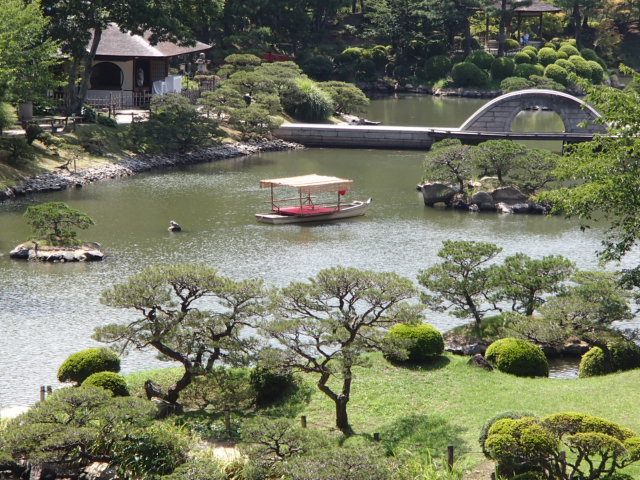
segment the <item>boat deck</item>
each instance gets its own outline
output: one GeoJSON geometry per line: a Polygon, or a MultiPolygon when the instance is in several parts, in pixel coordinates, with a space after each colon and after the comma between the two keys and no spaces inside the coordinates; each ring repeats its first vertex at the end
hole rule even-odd
{"type": "Polygon", "coordinates": [[[283,215],[313,215],[334,213],[334,212],[338,211],[338,207],[326,207],[314,205],[303,205],[301,206],[294,206],[282,207],[278,208],[273,212],[283,215]]]}

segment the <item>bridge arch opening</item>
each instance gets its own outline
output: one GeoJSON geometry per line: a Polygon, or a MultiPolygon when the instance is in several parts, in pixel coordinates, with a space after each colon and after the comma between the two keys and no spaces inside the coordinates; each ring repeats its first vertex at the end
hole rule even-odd
{"type": "Polygon", "coordinates": [[[562,133],[566,132],[566,126],[561,116],[556,112],[552,110],[544,108],[537,108],[535,109],[529,109],[520,111],[514,118],[511,124],[511,131],[516,132],[558,133],[562,133]]]}

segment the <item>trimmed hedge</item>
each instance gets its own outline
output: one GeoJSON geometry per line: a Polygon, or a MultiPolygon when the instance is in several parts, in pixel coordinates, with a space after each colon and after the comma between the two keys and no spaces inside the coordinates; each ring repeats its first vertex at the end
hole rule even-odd
{"type": "Polygon", "coordinates": [[[462,62],[453,66],[451,73],[452,78],[455,84],[460,87],[475,86],[483,86],[487,81],[487,74],[476,65],[470,62],[462,62]]]}
{"type": "Polygon", "coordinates": [[[283,374],[271,371],[265,368],[257,366],[250,372],[250,383],[255,392],[255,399],[256,407],[261,408],[274,404],[291,394],[298,388],[293,374],[289,373],[283,374]]]}
{"type": "Polygon", "coordinates": [[[568,74],[567,70],[556,64],[549,64],[545,69],[544,76],[553,80],[565,86],[567,85],[568,81],[568,74]]]}
{"type": "Polygon", "coordinates": [[[505,40],[505,49],[508,51],[516,50],[520,48],[520,45],[518,41],[514,39],[509,38],[505,40]]]}
{"type": "Polygon", "coordinates": [[[574,55],[580,55],[580,53],[576,47],[572,45],[564,43],[563,43],[561,47],[558,50],[559,54],[561,52],[565,53],[568,57],[570,57],[574,55]]]}
{"type": "Polygon", "coordinates": [[[575,69],[575,73],[579,76],[586,79],[591,79],[592,71],[590,66],[588,62],[584,59],[578,55],[574,55],[569,57],[569,61],[574,65],[575,69]]]}
{"type": "Polygon", "coordinates": [[[557,65],[563,68],[568,72],[573,73],[575,73],[575,67],[573,63],[566,59],[560,59],[556,60],[555,65],[557,65]]]}
{"type": "Polygon", "coordinates": [[[128,396],[130,395],[125,378],[121,375],[117,373],[109,371],[102,371],[91,375],[82,382],[81,386],[94,386],[103,388],[112,392],[114,396],[128,396]]]}
{"type": "Polygon", "coordinates": [[[527,79],[520,77],[516,77],[513,76],[503,79],[500,84],[500,87],[503,93],[507,93],[532,87],[534,83],[527,79]]]}
{"type": "MultiPolygon", "coordinates": [[[[391,327],[387,334],[387,339],[397,339],[409,341],[407,362],[422,362],[434,356],[441,355],[444,350],[444,342],[443,337],[439,330],[427,323],[421,323],[419,324],[397,324],[391,327]]],[[[388,354],[393,360],[400,361],[405,360],[402,358],[398,358],[392,354],[388,354]]]]}
{"type": "Polygon", "coordinates": [[[531,57],[525,52],[517,52],[519,53],[515,54],[513,58],[516,64],[531,64],[531,57]]]}
{"type": "Polygon", "coordinates": [[[493,342],[487,349],[485,356],[489,363],[502,372],[523,377],[547,377],[549,372],[548,363],[546,358],[541,348],[527,341],[515,338],[505,338],[493,342]]]}
{"type": "Polygon", "coordinates": [[[500,57],[495,59],[492,63],[491,68],[491,75],[494,80],[501,80],[511,76],[515,68],[515,63],[511,58],[507,57],[500,57]]]}
{"type": "Polygon", "coordinates": [[[485,443],[491,428],[497,421],[507,418],[508,419],[517,419],[530,416],[534,416],[533,412],[506,411],[498,414],[494,416],[485,422],[482,427],[479,436],[478,441],[483,452],[486,457],[489,458],[489,453],[485,447],[485,443]]]}
{"type": "Polygon", "coordinates": [[[102,348],[91,348],[77,352],[71,355],[63,362],[58,371],[57,377],[60,382],[74,382],[79,385],[92,374],[100,372],[108,371],[116,373],[120,371],[120,360],[116,352],[108,348],[100,347],[102,348]]]}
{"type": "Polygon", "coordinates": [[[587,60],[587,64],[588,64],[591,70],[591,82],[594,84],[601,84],[604,79],[604,70],[601,66],[597,61],[587,60]]]}
{"type": "Polygon", "coordinates": [[[549,65],[554,63],[558,58],[557,52],[553,48],[545,47],[538,52],[538,61],[545,67],[549,65]]]}
{"type": "Polygon", "coordinates": [[[605,357],[603,350],[599,347],[593,347],[582,356],[579,367],[579,378],[585,378],[595,376],[605,375],[607,372],[605,357]]]}
{"type": "Polygon", "coordinates": [[[534,65],[527,63],[522,63],[524,64],[519,64],[515,66],[514,72],[514,76],[524,78],[528,78],[532,75],[544,75],[544,67],[538,64],[534,65]]]}
{"type": "Polygon", "coordinates": [[[473,52],[466,57],[465,62],[470,62],[474,64],[480,68],[484,70],[490,69],[492,64],[495,59],[495,56],[488,52],[484,50],[478,50],[473,52]]]}
{"type": "MultiPolygon", "coordinates": [[[[612,364],[613,372],[630,370],[640,368],[640,347],[633,342],[625,341],[618,341],[608,345],[612,358],[612,364]]],[[[579,377],[583,378],[602,375],[609,373],[606,363],[605,355],[603,351],[600,347],[593,347],[586,353],[582,357],[579,368],[579,377]]]]}

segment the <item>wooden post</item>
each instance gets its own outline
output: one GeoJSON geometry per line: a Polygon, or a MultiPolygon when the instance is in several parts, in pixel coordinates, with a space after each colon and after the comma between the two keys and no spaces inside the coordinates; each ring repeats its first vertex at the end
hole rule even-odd
{"type": "Polygon", "coordinates": [[[45,387],[46,386],[42,385],[40,387],[40,401],[44,401],[45,399],[45,391],[46,393],[45,387]]]}
{"type": "Polygon", "coordinates": [[[450,470],[453,469],[454,461],[454,446],[450,444],[447,448],[447,463],[450,470]]]}
{"type": "Polygon", "coordinates": [[[379,432],[375,432],[373,435],[373,440],[377,442],[380,442],[380,434],[379,432]]]}
{"type": "Polygon", "coordinates": [[[47,397],[48,396],[52,394],[52,387],[53,386],[49,385],[46,388],[47,397]]]}
{"type": "Polygon", "coordinates": [[[304,415],[303,414],[300,418],[301,422],[301,427],[303,428],[307,428],[307,417],[304,415]]]}

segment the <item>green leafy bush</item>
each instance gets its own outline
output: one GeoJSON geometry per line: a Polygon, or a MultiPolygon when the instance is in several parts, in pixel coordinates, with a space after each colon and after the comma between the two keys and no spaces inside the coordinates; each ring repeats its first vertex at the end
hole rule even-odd
{"type": "Polygon", "coordinates": [[[309,79],[301,78],[296,80],[293,86],[282,99],[283,104],[285,111],[297,119],[304,122],[319,122],[327,120],[334,113],[334,105],[329,94],[322,90],[316,83],[309,79]]]}
{"type": "Polygon", "coordinates": [[[531,45],[527,45],[521,50],[524,52],[531,52],[535,55],[537,56],[538,50],[537,48],[531,45]]]}
{"type": "Polygon", "coordinates": [[[607,373],[606,361],[604,351],[599,347],[593,347],[582,356],[579,367],[579,377],[582,378],[604,375],[607,373]]]}
{"type": "Polygon", "coordinates": [[[387,334],[387,340],[391,342],[399,341],[406,350],[407,356],[402,355],[397,352],[392,352],[387,355],[397,361],[422,362],[434,356],[441,355],[444,350],[444,342],[443,337],[439,330],[427,323],[421,323],[419,324],[397,324],[391,327],[387,334]]]}
{"type": "Polygon", "coordinates": [[[59,366],[57,377],[60,382],[74,382],[79,385],[92,374],[100,372],[108,371],[116,373],[120,371],[120,360],[116,352],[107,348],[101,347],[82,350],[71,355],[59,366]]]}
{"type": "Polygon", "coordinates": [[[451,73],[452,78],[455,84],[460,87],[479,86],[486,84],[487,78],[487,74],[476,65],[470,62],[462,62],[453,66],[451,73]]]}
{"type": "Polygon", "coordinates": [[[588,60],[587,63],[591,70],[591,82],[594,84],[601,84],[604,79],[604,71],[600,64],[596,61],[588,60]]]}
{"type": "Polygon", "coordinates": [[[321,82],[318,85],[322,90],[328,93],[333,102],[335,111],[341,113],[349,113],[353,114],[362,112],[369,103],[369,101],[364,92],[352,83],[337,81],[321,82]]]}
{"type": "Polygon", "coordinates": [[[492,64],[495,59],[495,56],[488,52],[484,50],[476,50],[470,54],[466,57],[465,62],[470,62],[474,64],[480,68],[484,70],[490,69],[492,64]]]}
{"type": "Polygon", "coordinates": [[[545,89],[549,89],[553,90],[562,91],[566,90],[565,86],[558,82],[550,78],[544,76],[536,75],[532,75],[528,78],[534,84],[534,88],[545,89]]]}
{"type": "Polygon", "coordinates": [[[529,412],[510,411],[506,411],[498,414],[486,421],[483,425],[479,434],[478,441],[483,452],[488,458],[490,453],[486,450],[485,443],[491,428],[497,421],[504,419],[517,419],[525,417],[533,416],[533,413],[529,412]]]}
{"type": "Polygon", "coordinates": [[[0,138],[0,158],[5,158],[6,163],[14,167],[22,168],[31,166],[35,161],[35,153],[32,147],[27,142],[26,138],[18,137],[11,137],[7,138],[0,138]]]}
{"type": "Polygon", "coordinates": [[[261,367],[256,367],[251,371],[250,378],[250,383],[255,392],[255,403],[258,408],[269,406],[283,399],[294,392],[297,388],[297,384],[294,377],[291,373],[284,374],[271,371],[261,367]]]}
{"type": "Polygon", "coordinates": [[[332,76],[334,67],[332,59],[322,56],[313,56],[303,63],[301,67],[305,74],[318,81],[328,81],[332,76]]]}
{"type": "Polygon", "coordinates": [[[584,59],[578,55],[574,55],[569,57],[569,61],[574,65],[575,69],[575,73],[579,76],[586,79],[591,79],[592,71],[590,66],[588,62],[584,59]]]}
{"type": "Polygon", "coordinates": [[[580,50],[580,55],[586,60],[596,61],[596,63],[599,59],[598,55],[596,53],[593,49],[587,48],[582,48],[584,49],[580,50]]]}
{"type": "Polygon", "coordinates": [[[425,61],[425,73],[426,79],[434,81],[446,77],[449,72],[451,68],[451,61],[447,55],[436,55],[429,58],[425,61]]]}
{"type": "Polygon", "coordinates": [[[569,57],[576,55],[579,57],[580,53],[576,47],[572,45],[564,42],[558,50],[558,52],[562,52],[566,54],[569,57]]]}
{"type": "Polygon", "coordinates": [[[112,128],[117,128],[118,126],[116,119],[108,116],[103,115],[99,115],[97,118],[97,123],[104,126],[112,128]]]}
{"type": "Polygon", "coordinates": [[[529,377],[533,377],[548,376],[549,371],[547,360],[541,348],[534,344],[521,339],[511,338],[505,338],[493,342],[488,348],[485,355],[488,362],[502,372],[518,376],[529,377]]]}
{"type": "Polygon", "coordinates": [[[574,64],[567,59],[563,59],[559,58],[560,59],[556,60],[555,65],[557,65],[563,68],[568,72],[571,73],[575,73],[575,68],[574,64]]]}
{"type": "Polygon", "coordinates": [[[561,84],[566,86],[568,82],[568,74],[567,70],[556,64],[551,64],[547,65],[545,69],[544,76],[553,80],[561,84]]]}
{"type": "Polygon", "coordinates": [[[501,81],[500,86],[503,93],[509,93],[514,91],[521,90],[533,87],[534,83],[524,78],[520,77],[516,77],[512,76],[506,78],[501,81]]]}
{"type": "Polygon", "coordinates": [[[10,127],[17,123],[18,119],[15,108],[8,103],[4,102],[0,102],[0,135],[4,129],[10,127]]]}
{"type": "Polygon", "coordinates": [[[565,51],[557,51],[558,60],[559,59],[564,59],[566,60],[570,57],[569,56],[565,51]]]}
{"type": "Polygon", "coordinates": [[[545,47],[540,49],[538,53],[538,61],[545,67],[555,62],[558,58],[557,52],[553,48],[545,47]]]}
{"type": "Polygon", "coordinates": [[[511,51],[516,50],[520,48],[520,45],[518,41],[514,39],[508,38],[505,42],[505,48],[507,51],[511,51]]]}
{"type": "Polygon", "coordinates": [[[499,57],[494,60],[491,65],[491,75],[494,80],[501,80],[511,76],[515,68],[515,63],[511,58],[507,57],[499,57]]]}
{"type": "Polygon", "coordinates": [[[30,122],[26,125],[25,132],[25,138],[30,146],[34,141],[38,139],[44,134],[44,130],[38,123],[34,122],[30,122]]]}
{"type": "Polygon", "coordinates": [[[514,70],[514,76],[525,78],[529,78],[532,75],[544,75],[544,67],[538,64],[534,65],[527,63],[522,64],[517,64],[514,70]]]}
{"type": "Polygon", "coordinates": [[[357,64],[356,71],[356,80],[363,82],[374,82],[377,78],[376,64],[372,60],[366,59],[357,64]]]}
{"type": "Polygon", "coordinates": [[[94,386],[103,388],[112,392],[114,396],[129,396],[129,392],[125,378],[120,374],[110,371],[100,371],[102,372],[93,373],[82,382],[81,386],[94,386]]]}
{"type": "Polygon", "coordinates": [[[519,52],[515,54],[513,58],[515,63],[518,64],[531,64],[531,58],[527,53],[523,52],[519,52]]]}
{"type": "Polygon", "coordinates": [[[50,202],[28,207],[24,214],[24,216],[38,240],[46,242],[49,245],[75,245],[80,243],[75,229],[86,229],[90,226],[95,224],[92,218],[82,212],[71,208],[65,202],[50,202]]]}

